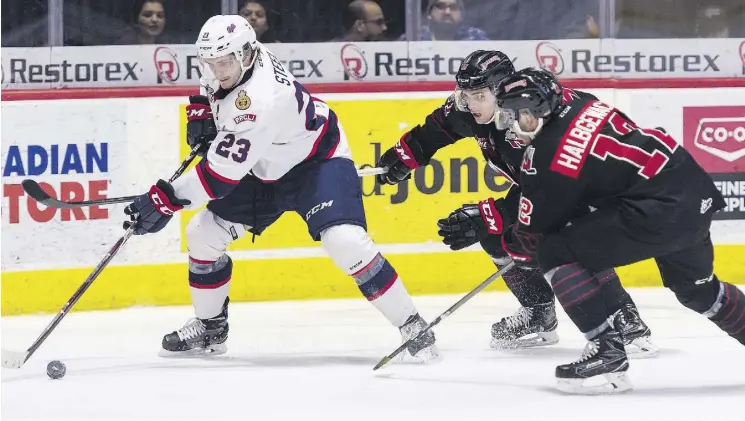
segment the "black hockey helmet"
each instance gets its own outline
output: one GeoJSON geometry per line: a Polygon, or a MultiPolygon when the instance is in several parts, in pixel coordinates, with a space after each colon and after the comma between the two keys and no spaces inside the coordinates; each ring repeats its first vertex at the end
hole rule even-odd
{"type": "Polygon", "coordinates": [[[516,112],[523,109],[527,109],[537,118],[545,118],[556,112],[561,108],[562,98],[562,87],[553,74],[543,69],[527,68],[514,73],[503,80],[496,92],[498,107],[503,110],[512,110],[516,112]]]}
{"type": "Polygon", "coordinates": [[[534,136],[546,120],[562,109],[562,95],[563,89],[553,73],[543,69],[527,68],[514,73],[503,80],[499,86],[496,93],[498,109],[503,118],[507,118],[512,123],[519,120],[520,114],[529,114],[539,121],[539,128],[528,133],[515,126],[515,131],[534,136]]]}
{"type": "Polygon", "coordinates": [[[508,56],[500,51],[476,50],[467,56],[461,64],[456,76],[457,88],[461,90],[470,90],[488,87],[496,88],[501,80],[507,76],[515,72],[514,66],[508,56]]]}

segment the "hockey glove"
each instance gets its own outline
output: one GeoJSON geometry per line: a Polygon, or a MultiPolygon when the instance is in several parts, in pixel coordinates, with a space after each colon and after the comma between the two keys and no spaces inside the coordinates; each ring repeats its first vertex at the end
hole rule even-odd
{"type": "Polygon", "coordinates": [[[158,180],[157,184],[150,188],[149,192],[139,196],[124,209],[124,213],[130,217],[131,221],[124,222],[124,228],[128,229],[135,223],[134,235],[140,235],[157,232],[164,228],[171,219],[173,214],[192,202],[188,200],[178,199],[175,195],[173,187],[167,182],[163,180],[158,180]]]}
{"type": "Polygon", "coordinates": [[[507,214],[503,199],[495,200],[491,198],[475,204],[467,204],[454,211],[447,218],[438,220],[438,234],[443,237],[443,243],[447,245],[453,250],[459,250],[470,246],[482,240],[490,235],[501,235],[505,226],[509,225],[507,214]]]}
{"type": "Polygon", "coordinates": [[[381,174],[376,177],[380,184],[387,184],[394,185],[411,178],[411,171],[421,166],[429,164],[425,157],[421,146],[407,131],[400,139],[395,146],[389,149],[382,155],[377,163],[377,167],[388,167],[388,173],[381,174]]]}
{"type": "Polygon", "coordinates": [[[187,143],[192,149],[199,144],[200,147],[198,153],[201,157],[205,155],[209,149],[210,143],[214,140],[217,135],[217,131],[210,104],[208,98],[202,95],[193,95],[189,97],[190,104],[186,105],[187,123],[187,143]]]}
{"type": "Polygon", "coordinates": [[[502,248],[513,260],[519,267],[537,269],[539,268],[537,256],[539,244],[543,236],[539,234],[533,234],[519,231],[516,224],[505,229],[501,239],[502,248]]]}

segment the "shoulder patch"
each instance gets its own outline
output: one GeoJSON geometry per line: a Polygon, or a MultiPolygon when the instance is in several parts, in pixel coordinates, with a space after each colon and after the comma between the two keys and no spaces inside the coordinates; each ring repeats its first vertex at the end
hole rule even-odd
{"type": "Polygon", "coordinates": [[[456,105],[456,101],[455,94],[451,94],[447,99],[443,107],[443,111],[445,116],[449,115],[452,111],[455,105],[456,105]]]}
{"type": "Polygon", "coordinates": [[[254,114],[249,113],[247,114],[242,114],[237,116],[233,119],[236,124],[240,124],[240,123],[248,121],[255,122],[256,120],[256,115],[254,114]]]}
{"type": "Polygon", "coordinates": [[[535,150],[534,146],[530,145],[525,150],[523,155],[523,159],[521,165],[521,171],[529,175],[533,175],[537,174],[537,170],[534,166],[533,162],[535,150]]]}
{"type": "Polygon", "coordinates": [[[241,90],[238,94],[238,96],[236,100],[235,101],[235,106],[240,110],[245,110],[249,108],[251,104],[251,100],[249,96],[247,94],[245,90],[241,90]]]}

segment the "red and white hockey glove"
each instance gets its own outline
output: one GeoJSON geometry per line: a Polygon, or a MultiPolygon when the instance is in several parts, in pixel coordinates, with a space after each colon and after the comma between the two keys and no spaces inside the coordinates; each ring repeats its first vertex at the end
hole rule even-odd
{"type": "Polygon", "coordinates": [[[124,222],[124,228],[128,230],[132,223],[136,225],[134,232],[135,235],[139,235],[158,232],[164,228],[171,219],[174,213],[182,209],[186,205],[192,203],[188,200],[182,199],[178,199],[175,195],[173,187],[167,182],[163,180],[158,180],[157,184],[152,186],[148,192],[139,196],[124,209],[124,213],[129,216],[131,221],[124,222]]]}
{"type": "Polygon", "coordinates": [[[443,243],[447,245],[453,250],[459,250],[470,246],[480,241],[490,235],[501,235],[505,227],[509,225],[507,212],[502,198],[495,200],[490,198],[476,204],[467,204],[454,211],[447,217],[438,221],[438,234],[443,237],[443,243]]]}
{"type": "Polygon", "coordinates": [[[214,140],[217,135],[217,131],[209,100],[206,96],[200,95],[193,95],[189,97],[190,103],[186,106],[187,124],[187,143],[192,149],[199,144],[199,149],[198,153],[201,157],[208,152],[210,143],[214,140]]]}
{"type": "Polygon", "coordinates": [[[411,177],[411,171],[428,163],[424,156],[423,150],[420,144],[407,132],[400,139],[394,146],[386,151],[380,158],[376,165],[378,167],[388,167],[388,172],[378,175],[377,179],[380,184],[386,184],[395,185],[411,177]]]}

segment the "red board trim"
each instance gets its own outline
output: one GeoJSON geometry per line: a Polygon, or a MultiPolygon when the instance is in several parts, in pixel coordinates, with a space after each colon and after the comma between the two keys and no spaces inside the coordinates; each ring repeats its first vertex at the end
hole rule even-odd
{"type": "MultiPolygon", "coordinates": [[[[3,90],[0,97],[4,101],[41,100],[120,98],[129,98],[186,96],[198,93],[197,86],[158,86],[155,87],[80,88],[3,90]]],[[[583,79],[563,79],[561,83],[567,87],[578,89],[649,89],[672,88],[708,88],[745,87],[745,78],[697,78],[641,79],[583,79]]],[[[327,94],[346,93],[412,92],[450,91],[454,89],[454,82],[436,81],[438,82],[379,82],[357,83],[309,83],[305,86],[312,92],[327,94]]]]}

